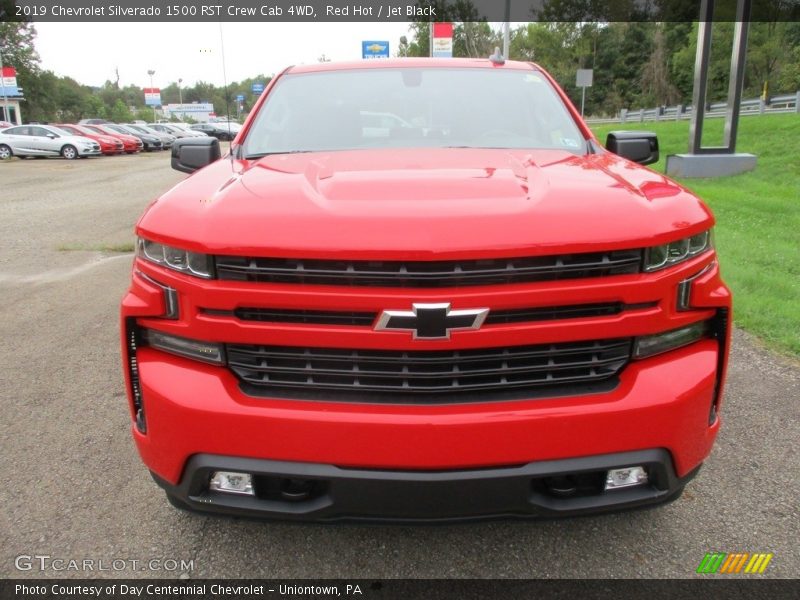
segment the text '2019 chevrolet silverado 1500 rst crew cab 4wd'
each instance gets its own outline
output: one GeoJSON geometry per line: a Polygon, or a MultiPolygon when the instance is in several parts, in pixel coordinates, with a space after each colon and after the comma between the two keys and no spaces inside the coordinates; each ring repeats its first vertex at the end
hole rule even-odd
{"type": "Polygon", "coordinates": [[[137,224],[138,243],[130,287],[121,307],[122,344],[134,439],[144,462],[174,505],[238,515],[318,520],[356,519],[437,520],[507,516],[552,516],[637,507],[675,499],[709,454],[720,425],[719,408],[729,342],[731,296],[720,276],[711,236],[713,218],[707,206],[685,189],[645,166],[659,157],[654,134],[618,131],[602,148],[550,75],[536,65],[502,60],[395,59],[345,64],[318,64],[289,68],[273,79],[224,158],[214,139],[179,140],[172,152],[173,167],[195,173],[153,202],[137,224]],[[383,127],[374,115],[391,115],[383,127]]]}

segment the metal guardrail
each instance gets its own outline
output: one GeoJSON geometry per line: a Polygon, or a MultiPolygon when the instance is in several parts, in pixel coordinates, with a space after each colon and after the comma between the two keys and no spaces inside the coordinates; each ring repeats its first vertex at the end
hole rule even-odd
{"type": "MultiPolygon", "coordinates": [[[[677,105],[635,110],[623,109],[614,117],[586,117],[586,123],[593,124],[678,120],[691,119],[693,106],[677,105]]],[[[788,113],[800,113],[800,90],[794,94],[790,94],[771,97],[767,103],[762,98],[743,100],[740,104],[740,116],[750,115],[788,113]]],[[[706,108],[705,118],[724,117],[727,110],[727,102],[709,104],[706,108]]]]}

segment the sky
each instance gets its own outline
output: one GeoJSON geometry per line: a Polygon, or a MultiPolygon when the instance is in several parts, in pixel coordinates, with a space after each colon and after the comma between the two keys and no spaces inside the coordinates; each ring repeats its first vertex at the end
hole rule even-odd
{"type": "MultiPolygon", "coordinates": [[[[220,28],[218,23],[68,23],[38,22],[35,45],[41,60],[40,67],[62,76],[68,76],[85,85],[100,86],[107,80],[115,80],[115,68],[119,68],[120,84],[149,87],[151,81],[146,71],[154,69],[153,83],[154,87],[165,87],[181,78],[183,86],[190,86],[200,80],[219,85],[223,85],[223,76],[220,28]]],[[[229,22],[222,24],[222,41],[228,82],[238,81],[262,73],[269,76],[293,64],[314,63],[323,54],[331,60],[361,60],[361,40],[389,41],[391,54],[395,55],[400,36],[408,34],[408,24],[403,22],[333,23],[249,23],[229,22]]]]}

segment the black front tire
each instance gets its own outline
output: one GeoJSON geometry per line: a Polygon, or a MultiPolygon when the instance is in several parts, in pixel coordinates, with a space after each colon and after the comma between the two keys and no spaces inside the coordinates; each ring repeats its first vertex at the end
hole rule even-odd
{"type": "Polygon", "coordinates": [[[5,160],[9,159],[13,156],[13,152],[9,146],[4,144],[0,144],[0,160],[5,160]]]}

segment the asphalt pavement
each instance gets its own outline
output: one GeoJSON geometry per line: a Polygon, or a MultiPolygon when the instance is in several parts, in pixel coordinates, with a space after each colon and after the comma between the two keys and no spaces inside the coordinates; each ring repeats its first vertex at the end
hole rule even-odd
{"type": "Polygon", "coordinates": [[[130,437],[118,343],[118,306],[129,277],[134,222],[150,201],[185,176],[170,169],[167,153],[80,160],[12,160],[0,164],[0,512],[0,577],[85,577],[442,578],[532,578],[536,577],[637,578],[691,578],[706,552],[770,552],[775,555],[763,577],[798,577],[800,571],[799,467],[800,365],[766,350],[747,333],[736,331],[720,437],[706,465],[678,502],[653,510],[553,521],[503,521],[437,526],[335,525],[262,522],[188,514],[170,507],[140,461],[130,437]]]}

